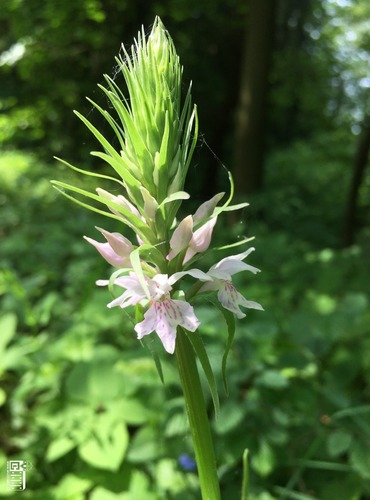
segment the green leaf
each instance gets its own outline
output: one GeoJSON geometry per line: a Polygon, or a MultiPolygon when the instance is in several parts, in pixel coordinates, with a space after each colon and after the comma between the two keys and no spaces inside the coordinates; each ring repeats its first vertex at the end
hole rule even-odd
{"type": "Polygon", "coordinates": [[[328,451],[331,456],[335,457],[347,451],[351,444],[352,438],[351,434],[343,430],[339,429],[331,433],[328,438],[327,443],[327,447],[328,451]]]}
{"type": "Polygon", "coordinates": [[[84,443],[80,445],[78,449],[80,457],[87,463],[95,467],[114,471],[118,470],[127,450],[129,439],[129,435],[126,426],[121,422],[113,421],[112,416],[104,413],[97,416],[94,428],[94,434],[84,443]]]}
{"type": "Polygon", "coordinates": [[[0,319],[0,352],[5,350],[7,345],[11,340],[14,336],[16,332],[17,318],[15,314],[11,313],[5,313],[0,319]]]}
{"type": "Polygon", "coordinates": [[[131,442],[127,457],[130,462],[149,463],[147,462],[152,461],[162,455],[163,451],[163,446],[158,435],[152,427],[146,426],[136,432],[131,442]]]}
{"type": "MultiPolygon", "coordinates": [[[[52,496],[55,500],[70,499],[76,500],[79,498],[83,498],[87,494],[87,490],[91,488],[92,482],[91,480],[84,479],[72,474],[65,474],[58,484],[58,485],[53,488],[53,496],[52,496]]],[[[45,497],[49,497],[47,494],[45,497]]]]}
{"type": "Polygon", "coordinates": [[[265,440],[261,440],[259,448],[257,452],[253,455],[252,460],[252,465],[254,470],[263,477],[267,476],[271,473],[275,466],[275,456],[271,447],[265,440]]]}
{"type": "Polygon", "coordinates": [[[218,391],[216,382],[210,362],[199,332],[197,330],[194,332],[189,332],[186,330],[184,330],[197,355],[202,367],[208,383],[212,398],[215,411],[215,415],[217,419],[220,409],[218,391]]]}
{"type": "Polygon", "coordinates": [[[222,374],[225,392],[228,396],[228,387],[226,369],[228,356],[230,352],[233,342],[235,334],[235,318],[234,314],[222,307],[221,305],[215,297],[210,296],[206,298],[209,301],[219,309],[223,316],[225,320],[228,330],[228,337],[225,349],[222,360],[222,374]]]}
{"type": "Polygon", "coordinates": [[[148,349],[151,354],[152,357],[155,364],[156,370],[163,385],[164,383],[164,378],[162,366],[160,358],[157,351],[155,349],[152,344],[152,342],[153,341],[149,340],[146,336],[142,338],[140,342],[148,349]]]}
{"type": "Polygon", "coordinates": [[[279,390],[284,388],[289,385],[289,381],[280,371],[273,369],[265,369],[256,379],[256,384],[264,386],[273,389],[279,390]]]}
{"type": "Polygon", "coordinates": [[[350,462],[354,470],[364,479],[370,480],[370,456],[368,443],[363,443],[358,441],[353,444],[350,450],[350,462]]]}
{"type": "Polygon", "coordinates": [[[63,456],[76,447],[76,442],[69,438],[64,436],[51,442],[47,450],[46,459],[48,462],[52,462],[58,459],[63,456]]]}

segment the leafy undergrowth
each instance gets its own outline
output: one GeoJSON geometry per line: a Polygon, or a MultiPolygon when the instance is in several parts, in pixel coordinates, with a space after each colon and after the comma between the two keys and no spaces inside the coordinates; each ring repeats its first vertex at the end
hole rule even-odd
{"type": "MultiPolygon", "coordinates": [[[[173,357],[164,354],[153,335],[145,347],[136,340],[131,316],[122,311],[106,309],[107,291],[95,288],[95,280],[108,276],[105,264],[81,238],[82,233],[94,237],[94,225],[106,227],[106,221],[69,203],[53,192],[47,179],[56,176],[51,167],[39,166],[35,159],[15,152],[2,156],[8,167],[0,173],[3,190],[0,199],[1,270],[0,279],[0,427],[1,453],[0,496],[12,497],[6,486],[6,459],[30,460],[33,464],[22,499],[84,499],[99,500],[122,499],[198,499],[198,484],[192,461],[192,448],[173,357]],[[162,358],[165,384],[161,383],[149,350],[156,350],[162,358]]],[[[354,500],[370,496],[370,394],[369,281],[365,271],[368,267],[368,249],[359,246],[344,250],[314,247],[302,238],[293,240],[288,231],[274,231],[261,225],[251,262],[264,271],[250,282],[236,279],[237,285],[247,298],[262,303],[266,312],[250,311],[246,319],[238,322],[234,345],[228,360],[228,396],[224,393],[220,363],[227,338],[222,316],[217,316],[205,300],[194,304],[202,325],[201,331],[220,388],[221,415],[215,420],[210,398],[209,407],[215,438],[223,498],[238,498],[240,494],[243,449],[250,449],[251,500],[291,499],[354,500]]]]}

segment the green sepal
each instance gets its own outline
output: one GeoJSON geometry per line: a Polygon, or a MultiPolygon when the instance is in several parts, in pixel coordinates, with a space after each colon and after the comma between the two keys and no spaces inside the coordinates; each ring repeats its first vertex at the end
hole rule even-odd
{"type": "Polygon", "coordinates": [[[225,320],[228,330],[228,337],[223,356],[222,361],[222,374],[225,392],[228,396],[228,387],[226,371],[227,361],[233,342],[235,334],[235,318],[234,314],[229,311],[222,306],[215,297],[207,297],[207,299],[219,309],[223,316],[225,320]]]}
{"type": "Polygon", "coordinates": [[[193,332],[189,332],[184,329],[185,332],[199,360],[207,380],[208,385],[210,390],[215,411],[215,417],[217,418],[219,413],[220,407],[219,399],[216,381],[214,375],[207,353],[200,335],[198,331],[193,332]]]}

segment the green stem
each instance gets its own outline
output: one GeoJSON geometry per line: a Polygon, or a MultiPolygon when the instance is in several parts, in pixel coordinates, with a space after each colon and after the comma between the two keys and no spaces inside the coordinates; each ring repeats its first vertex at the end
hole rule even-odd
{"type": "Polygon", "coordinates": [[[202,496],[202,500],[221,500],[214,450],[208,416],[207,415],[205,402],[195,358],[195,353],[189,341],[185,332],[179,327],[176,343],[176,354],[181,383],[185,399],[185,403],[192,435],[199,477],[202,496]]]}

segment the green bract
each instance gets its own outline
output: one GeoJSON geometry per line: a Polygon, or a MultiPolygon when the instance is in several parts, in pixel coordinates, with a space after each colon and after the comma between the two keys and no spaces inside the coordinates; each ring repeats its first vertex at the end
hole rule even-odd
{"type": "MultiPolygon", "coordinates": [[[[189,196],[182,191],[188,168],[197,139],[197,120],[196,107],[191,103],[190,85],[182,106],[181,99],[182,69],[172,41],[158,16],[147,38],[142,28],[129,53],[123,46],[122,53],[116,61],[126,83],[127,95],[122,92],[115,79],[105,74],[106,86],[98,85],[108,99],[109,107],[115,110],[114,116],[105,109],[89,99],[94,106],[105,118],[115,133],[119,146],[118,150],[97,130],[93,124],[79,113],[75,112],[102,145],[103,151],[90,152],[109,164],[116,173],[115,179],[124,186],[128,198],[137,208],[142,216],[148,223],[157,217],[156,226],[162,228],[161,233],[166,234],[173,221],[181,199],[185,199],[189,196]]],[[[60,182],[53,183],[67,190],[76,192],[71,186],[60,182]]],[[[137,225],[137,220],[132,221],[129,213],[126,219],[133,225],[137,225]]],[[[91,193],[82,190],[78,193],[91,198],[91,193]]],[[[106,198],[96,200],[106,205],[106,198]]],[[[84,171],[88,175],[100,175],[84,171]]],[[[75,167],[62,160],[67,166],[75,167]]]]}

